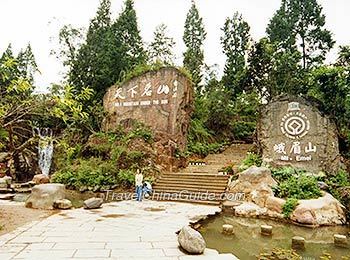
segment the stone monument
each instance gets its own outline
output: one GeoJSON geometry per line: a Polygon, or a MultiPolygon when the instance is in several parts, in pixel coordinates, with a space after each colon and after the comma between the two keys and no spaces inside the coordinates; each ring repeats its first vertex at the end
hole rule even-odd
{"type": "Polygon", "coordinates": [[[187,133],[191,115],[194,109],[194,94],[193,87],[190,80],[187,76],[177,69],[172,67],[165,67],[155,71],[148,72],[143,75],[135,77],[121,85],[112,87],[108,89],[104,97],[103,102],[105,110],[109,112],[110,117],[104,121],[104,130],[112,130],[121,125],[125,127],[135,122],[141,122],[152,129],[154,135],[156,140],[154,145],[158,155],[159,163],[164,165],[171,165],[175,156],[175,148],[187,149],[187,133]]]}
{"type": "Polygon", "coordinates": [[[341,164],[340,161],[341,157],[339,153],[338,138],[335,125],[330,119],[319,110],[320,105],[315,99],[306,100],[305,98],[288,95],[280,95],[273,99],[261,112],[261,118],[258,123],[258,142],[262,151],[263,161],[274,167],[283,166],[291,166],[298,169],[304,169],[316,173],[322,170],[336,173],[341,164]]]}

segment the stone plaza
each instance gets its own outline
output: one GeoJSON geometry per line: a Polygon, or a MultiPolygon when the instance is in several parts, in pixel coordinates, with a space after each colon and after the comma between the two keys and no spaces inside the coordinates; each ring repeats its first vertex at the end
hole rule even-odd
{"type": "MultiPolygon", "coordinates": [[[[188,255],[179,248],[176,232],[184,226],[220,211],[220,207],[185,203],[148,201],[139,202],[130,199],[129,201],[115,202],[103,204],[102,208],[92,210],[76,209],[60,211],[44,219],[30,223],[0,237],[0,260],[15,259],[112,259],[118,260],[137,259],[181,260],[194,259],[238,259],[231,254],[220,254],[215,250],[206,248],[203,255],[188,255]]],[[[15,203],[1,201],[0,203],[15,203]]]]}

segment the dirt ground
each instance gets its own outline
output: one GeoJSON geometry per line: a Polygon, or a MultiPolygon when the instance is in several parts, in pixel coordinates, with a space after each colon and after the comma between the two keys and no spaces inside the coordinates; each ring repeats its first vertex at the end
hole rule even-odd
{"type": "Polygon", "coordinates": [[[55,211],[26,208],[23,203],[0,202],[0,236],[10,232],[21,226],[34,221],[39,220],[48,216],[56,212],[55,211]]]}

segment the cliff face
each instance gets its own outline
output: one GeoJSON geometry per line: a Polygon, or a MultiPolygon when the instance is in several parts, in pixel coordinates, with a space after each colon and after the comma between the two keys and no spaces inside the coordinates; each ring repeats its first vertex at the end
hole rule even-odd
{"type": "Polygon", "coordinates": [[[190,118],[194,108],[194,93],[192,85],[188,77],[176,69],[169,67],[146,73],[143,75],[136,77],[121,85],[111,87],[106,93],[103,100],[105,110],[109,112],[109,116],[104,123],[104,131],[111,130],[121,126],[128,128],[137,122],[141,122],[152,129],[155,140],[154,147],[158,156],[158,163],[171,170],[171,166],[179,163],[174,159],[176,149],[185,149],[187,146],[187,133],[190,122],[190,118]]]}

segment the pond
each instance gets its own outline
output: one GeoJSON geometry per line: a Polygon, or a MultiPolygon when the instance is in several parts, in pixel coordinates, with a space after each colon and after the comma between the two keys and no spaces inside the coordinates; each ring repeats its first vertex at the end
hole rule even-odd
{"type": "Polygon", "coordinates": [[[260,253],[269,252],[274,248],[278,248],[291,249],[291,241],[293,236],[300,236],[305,238],[305,250],[297,250],[297,253],[305,259],[319,259],[323,252],[329,253],[334,257],[331,259],[341,259],[341,256],[349,256],[349,249],[345,249],[334,246],[333,241],[334,241],[333,234],[340,234],[349,236],[350,226],[337,226],[313,228],[299,226],[267,219],[257,219],[236,217],[223,213],[216,216],[210,217],[203,222],[199,230],[206,242],[208,248],[212,248],[217,250],[221,253],[232,253],[240,259],[244,260],[257,259],[260,253]],[[268,225],[273,226],[273,233],[272,237],[267,237],[260,234],[260,225],[268,225]],[[223,224],[231,224],[234,228],[235,234],[231,236],[222,234],[221,232],[223,224]]]}

